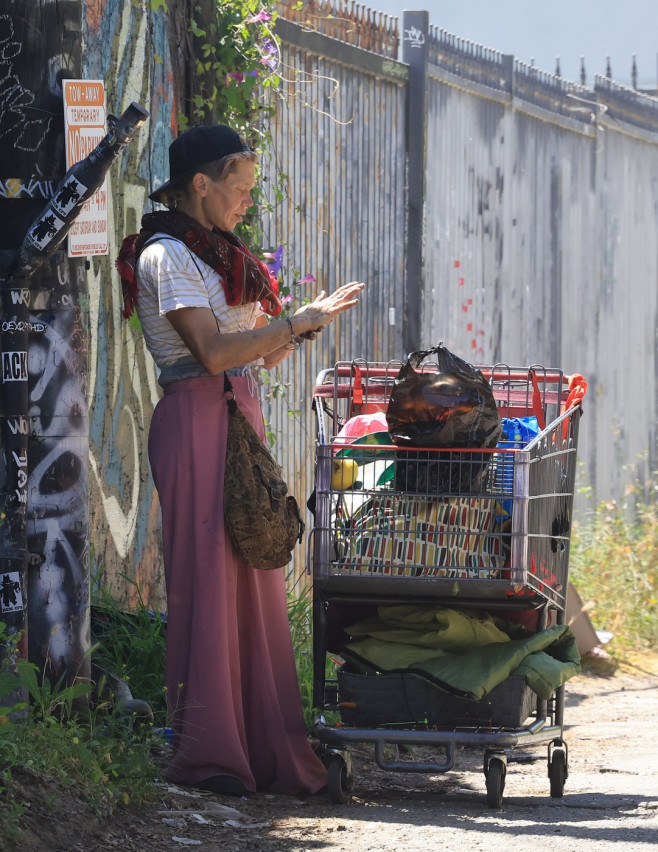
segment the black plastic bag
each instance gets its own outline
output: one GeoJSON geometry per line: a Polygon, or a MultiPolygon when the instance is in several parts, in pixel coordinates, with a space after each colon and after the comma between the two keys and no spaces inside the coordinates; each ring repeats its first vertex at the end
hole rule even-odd
{"type": "Polygon", "coordinates": [[[471,493],[479,487],[490,459],[490,454],[453,452],[439,458],[411,448],[490,448],[496,446],[502,431],[501,421],[491,387],[481,372],[440,344],[432,349],[412,353],[396,378],[386,414],[388,426],[393,442],[401,448],[397,455],[395,489],[423,493],[471,493]],[[431,354],[439,367],[425,372],[418,369],[424,360],[431,354]]]}

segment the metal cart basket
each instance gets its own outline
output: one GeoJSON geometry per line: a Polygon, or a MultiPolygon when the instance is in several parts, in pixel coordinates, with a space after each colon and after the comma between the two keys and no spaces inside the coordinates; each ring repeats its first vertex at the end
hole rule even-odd
{"type": "MultiPolygon", "coordinates": [[[[319,374],[314,392],[317,432],[314,525],[309,544],[313,575],[314,705],[318,710],[314,731],[323,748],[332,800],[342,803],[350,796],[353,780],[349,749],[352,743],[373,743],[378,765],[388,770],[439,773],[453,769],[458,745],[483,749],[488,805],[500,808],[509,754],[518,746],[547,744],[551,796],[562,796],[568,771],[567,745],[562,738],[564,687],[558,687],[547,701],[538,699],[521,677],[508,678],[478,702],[438,690],[417,674],[398,671],[364,671],[345,663],[334,676],[326,676],[327,654],[341,654],[342,625],[357,621],[357,615],[390,604],[433,604],[470,611],[518,615],[538,632],[550,622],[565,623],[571,519],[581,398],[571,390],[569,378],[554,368],[478,367],[490,382],[502,418],[537,418],[536,436],[528,443],[501,443],[493,449],[403,449],[391,443],[385,429],[345,438],[341,427],[359,414],[382,418],[402,362],[341,362],[319,374]],[[386,744],[429,746],[445,753],[444,762],[386,759],[386,744]]],[[[437,364],[424,364],[422,371],[437,370],[437,364]]]]}

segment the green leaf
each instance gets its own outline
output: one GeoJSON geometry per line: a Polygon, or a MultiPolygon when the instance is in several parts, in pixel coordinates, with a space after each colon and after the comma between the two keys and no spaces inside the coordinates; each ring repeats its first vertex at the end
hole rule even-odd
{"type": "Polygon", "coordinates": [[[20,657],[17,661],[17,666],[18,676],[22,685],[28,690],[35,700],[40,701],[42,695],[42,691],[39,685],[36,674],[37,669],[35,665],[20,657]]]}
{"type": "MultiPolygon", "coordinates": [[[[29,702],[18,702],[11,706],[0,706],[0,717],[8,715],[12,713],[16,713],[25,709],[29,706],[29,702]]],[[[0,732],[2,729],[3,725],[0,725],[0,732]]]]}
{"type": "Polygon", "coordinates": [[[69,686],[62,692],[62,696],[73,700],[90,694],[93,690],[93,685],[89,683],[76,683],[69,686]]]}

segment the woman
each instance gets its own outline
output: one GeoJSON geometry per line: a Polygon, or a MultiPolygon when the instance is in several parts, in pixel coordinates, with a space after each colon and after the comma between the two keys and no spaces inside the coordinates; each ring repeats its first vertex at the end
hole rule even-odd
{"type": "Polygon", "coordinates": [[[167,780],[233,796],[260,789],[291,794],[318,791],[326,782],[325,769],[311,747],[304,726],[287,616],[284,571],[255,571],[238,557],[225,530],[222,505],[227,426],[223,371],[229,374],[239,407],[265,439],[253,368],[272,368],[284,360],[303,338],[311,338],[342,312],[356,305],[363,284],[351,283],[298,309],[292,317],[269,321],[281,312],[276,281],[232,232],[252,204],[256,157],[236,132],[227,126],[195,127],[179,136],[169,148],[170,179],[149,196],[170,209],[143,216],[141,233],[125,239],[118,265],[123,280],[127,316],[136,305],[147,346],[158,366],[164,395],[155,408],[149,435],[149,459],[161,503],[164,564],[168,604],[167,657],[167,695],[175,739],[175,754],[166,774],[167,780]]]}

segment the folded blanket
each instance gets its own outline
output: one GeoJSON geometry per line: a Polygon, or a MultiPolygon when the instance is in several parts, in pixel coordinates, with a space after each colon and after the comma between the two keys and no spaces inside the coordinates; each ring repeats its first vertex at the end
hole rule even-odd
{"type": "Polygon", "coordinates": [[[384,672],[411,671],[425,677],[450,693],[479,701],[496,686],[512,674],[526,677],[529,686],[540,698],[548,699],[556,688],[580,671],[580,658],[573,633],[566,625],[557,625],[533,634],[523,628],[487,614],[456,610],[435,606],[393,605],[378,607],[377,615],[345,629],[350,638],[344,649],[346,659],[352,658],[384,672]]]}

